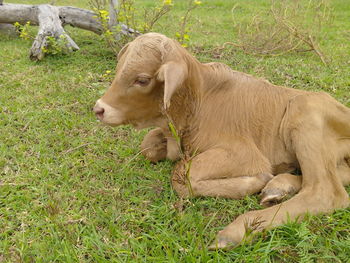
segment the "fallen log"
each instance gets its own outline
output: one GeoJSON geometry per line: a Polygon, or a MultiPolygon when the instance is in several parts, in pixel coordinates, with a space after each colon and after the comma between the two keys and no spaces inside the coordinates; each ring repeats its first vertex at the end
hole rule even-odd
{"type": "Polygon", "coordinates": [[[18,35],[16,31],[16,29],[14,25],[10,24],[0,24],[0,34],[2,34],[10,36],[14,36],[18,35]]]}
{"type": "MultiPolygon", "coordinates": [[[[13,24],[17,22],[21,24],[25,24],[29,21],[31,25],[38,25],[39,29],[38,33],[34,41],[30,51],[30,58],[33,60],[41,60],[45,55],[45,48],[48,44],[48,37],[52,37],[58,40],[63,38],[68,51],[73,51],[79,49],[78,45],[73,41],[65,31],[63,27],[67,25],[91,31],[97,34],[101,34],[105,30],[102,26],[96,15],[93,11],[67,6],[54,6],[46,4],[42,5],[9,4],[2,4],[2,0],[0,0],[0,24],[13,24]]],[[[109,25],[114,27],[117,23],[117,10],[115,5],[119,2],[115,0],[110,0],[110,11],[113,8],[109,25]]],[[[135,33],[133,30],[122,24],[120,34],[131,34],[135,33]]]]}
{"type": "MultiPolygon", "coordinates": [[[[10,24],[0,24],[0,34],[10,35],[8,36],[13,35],[11,36],[17,35],[16,32],[14,25],[10,24]]],[[[3,5],[3,0],[0,0],[0,6],[3,5]]]]}

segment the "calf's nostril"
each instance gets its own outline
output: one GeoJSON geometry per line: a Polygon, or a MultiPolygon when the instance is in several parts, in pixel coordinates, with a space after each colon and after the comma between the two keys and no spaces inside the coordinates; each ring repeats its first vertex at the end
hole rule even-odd
{"type": "Polygon", "coordinates": [[[104,108],[96,106],[93,108],[93,110],[95,113],[96,114],[102,115],[104,112],[105,111],[104,108]]]}
{"type": "Polygon", "coordinates": [[[97,106],[96,105],[93,109],[93,110],[98,118],[101,120],[103,119],[103,115],[105,111],[105,109],[101,107],[97,106]]]}

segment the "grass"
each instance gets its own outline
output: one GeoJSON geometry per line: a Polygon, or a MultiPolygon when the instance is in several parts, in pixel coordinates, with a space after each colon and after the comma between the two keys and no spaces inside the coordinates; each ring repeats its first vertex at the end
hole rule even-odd
{"type": "MultiPolygon", "coordinates": [[[[240,214],[246,211],[260,208],[257,196],[249,196],[242,200],[230,200],[210,198],[180,200],[171,188],[169,179],[173,164],[168,161],[153,165],[139,154],[139,145],[146,131],[136,131],[129,127],[110,128],[99,125],[91,111],[92,106],[110,83],[111,76],[105,74],[106,70],[113,70],[116,63],[115,56],[96,35],[76,29],[68,28],[70,34],[80,47],[80,51],[69,55],[49,56],[39,63],[31,62],[27,55],[32,42],[8,37],[0,37],[0,262],[350,262],[350,209],[338,210],[333,214],[307,218],[301,223],[292,222],[257,236],[254,243],[242,245],[230,251],[208,252],[206,247],[214,238],[216,233],[240,214]]],[[[333,60],[328,67],[323,66],[318,57],[311,53],[290,54],[279,57],[254,57],[235,49],[220,55],[211,51],[215,46],[234,40],[230,10],[234,3],[222,0],[204,1],[202,8],[195,10],[191,36],[192,46],[196,46],[196,55],[202,62],[219,61],[229,64],[232,68],[265,78],[276,84],[307,90],[326,91],[343,103],[350,107],[350,20],[350,7],[347,0],[332,0],[335,17],[334,22],[325,29],[329,35],[321,42],[324,52],[333,60]]],[[[172,16],[158,27],[159,31],[173,37],[178,19],[185,7],[185,1],[178,0],[172,16]]],[[[245,1],[239,0],[239,17],[246,18],[252,11],[268,7],[268,2],[255,0],[245,1]]],[[[88,7],[86,0],[73,1],[56,1],[57,6],[68,4],[81,7],[88,7]]],[[[31,0],[18,3],[41,3],[46,1],[31,0]]],[[[153,1],[147,0],[143,3],[150,6],[153,1]]]]}

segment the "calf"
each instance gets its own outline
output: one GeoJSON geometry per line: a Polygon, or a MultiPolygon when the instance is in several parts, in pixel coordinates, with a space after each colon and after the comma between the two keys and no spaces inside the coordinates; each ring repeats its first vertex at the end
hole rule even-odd
{"type": "Polygon", "coordinates": [[[221,63],[202,64],[176,42],[160,34],[150,33],[137,37],[119,52],[115,78],[111,86],[96,103],[94,110],[98,118],[104,123],[115,126],[126,124],[131,124],[137,128],[157,127],[146,135],[141,145],[142,152],[152,163],[166,158],[178,161],[173,171],[172,184],[177,193],[182,197],[197,196],[206,196],[232,198],[241,198],[247,195],[262,192],[262,204],[270,205],[280,201],[289,195],[297,194],[280,205],[274,205],[262,210],[251,211],[241,215],[223,230],[219,232],[212,248],[223,248],[238,244],[242,241],[248,228],[255,232],[282,224],[288,218],[293,219],[302,216],[308,212],[312,214],[327,213],[339,208],[346,208],[349,204],[349,198],[344,186],[350,182],[350,110],[325,93],[316,93],[276,86],[264,80],[233,70],[221,63]],[[294,175],[297,171],[301,171],[302,177],[294,175]],[[174,129],[181,140],[176,140],[174,129]]]}

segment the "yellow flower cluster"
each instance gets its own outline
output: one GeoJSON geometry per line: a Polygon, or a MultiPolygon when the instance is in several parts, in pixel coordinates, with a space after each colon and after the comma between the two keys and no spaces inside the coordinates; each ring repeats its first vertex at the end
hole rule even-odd
{"type": "Polygon", "coordinates": [[[16,29],[19,34],[20,38],[27,40],[34,38],[29,34],[29,32],[30,22],[28,21],[25,25],[21,25],[19,22],[15,22],[14,25],[16,29]]]}
{"type": "Polygon", "coordinates": [[[163,3],[165,5],[172,5],[172,0],[164,0],[163,3]]]}

